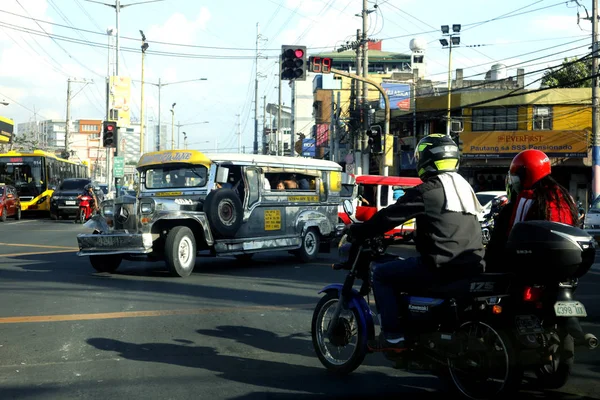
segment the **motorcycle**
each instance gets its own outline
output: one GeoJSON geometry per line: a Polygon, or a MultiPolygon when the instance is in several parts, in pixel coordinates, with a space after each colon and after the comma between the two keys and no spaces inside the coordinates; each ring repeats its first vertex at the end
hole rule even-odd
{"type": "Polygon", "coordinates": [[[491,239],[491,235],[493,231],[495,223],[495,219],[505,205],[508,204],[508,197],[504,195],[495,198],[492,202],[491,208],[488,214],[484,215],[484,219],[481,223],[482,233],[482,240],[484,247],[488,244],[491,239]]]}
{"type": "MultiPolygon", "coordinates": [[[[550,222],[536,221],[516,224],[508,246],[516,264],[532,266],[530,256],[553,253],[548,263],[518,281],[513,273],[477,273],[450,280],[433,282],[425,291],[398,294],[400,321],[405,330],[406,350],[400,353],[383,353],[399,369],[417,369],[430,371],[445,381],[461,395],[470,399],[489,399],[504,398],[518,391],[526,369],[532,369],[547,384],[565,369],[562,341],[565,336],[576,335],[578,343],[594,349],[599,343],[592,334],[583,334],[576,319],[585,315],[585,307],[573,298],[573,288],[556,282],[566,282],[565,275],[572,277],[584,274],[593,262],[593,239],[578,229],[550,222]],[[552,279],[547,275],[543,281],[544,286],[532,278],[548,265],[561,272],[552,279]]],[[[318,293],[325,293],[314,310],[311,328],[313,346],[320,361],[329,371],[341,375],[349,374],[360,366],[369,351],[366,341],[375,339],[375,313],[370,309],[371,278],[370,263],[387,261],[394,257],[385,252],[390,243],[382,237],[370,238],[356,245],[354,252],[346,234],[339,243],[340,262],[333,269],[348,270],[344,284],[329,284],[318,293]],[[357,279],[363,281],[358,291],[353,287],[357,279]]],[[[344,201],[343,206],[346,213],[352,215],[352,203],[344,201]]]]}
{"type": "Polygon", "coordinates": [[[92,216],[93,212],[92,206],[93,198],[88,195],[82,195],[78,197],[79,201],[79,209],[77,217],[77,221],[83,224],[89,220],[92,216]]]}

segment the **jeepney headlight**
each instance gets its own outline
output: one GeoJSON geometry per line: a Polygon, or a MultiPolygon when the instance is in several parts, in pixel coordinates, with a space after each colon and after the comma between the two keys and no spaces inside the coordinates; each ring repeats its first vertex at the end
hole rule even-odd
{"type": "Polygon", "coordinates": [[[153,240],[152,239],[152,234],[150,233],[146,233],[142,234],[143,245],[145,248],[149,248],[152,247],[153,240]]]}
{"type": "Polygon", "coordinates": [[[153,209],[154,203],[143,203],[145,202],[141,203],[140,208],[142,214],[149,214],[153,212],[153,209]]]}
{"type": "Polygon", "coordinates": [[[102,212],[103,216],[108,217],[112,217],[114,213],[112,205],[105,205],[104,207],[103,205],[102,212]]]}

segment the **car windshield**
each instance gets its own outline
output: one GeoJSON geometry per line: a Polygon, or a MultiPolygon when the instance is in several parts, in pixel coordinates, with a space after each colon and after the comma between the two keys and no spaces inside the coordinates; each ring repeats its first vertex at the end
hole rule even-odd
{"type": "Polygon", "coordinates": [[[90,183],[89,181],[85,180],[66,180],[61,183],[59,190],[63,191],[76,190],[83,190],[86,185],[90,183]]]}
{"type": "Polygon", "coordinates": [[[589,211],[589,213],[600,213],[600,198],[599,196],[591,205],[589,211]]]}
{"type": "Polygon", "coordinates": [[[187,166],[183,167],[179,166],[166,166],[147,169],[145,178],[145,187],[149,189],[179,188],[194,187],[202,187],[206,185],[207,181],[207,168],[203,166],[187,166]]]}
{"type": "Polygon", "coordinates": [[[476,194],[476,196],[482,206],[484,206],[489,202],[493,200],[493,199],[497,197],[497,195],[493,194],[476,194]]]}

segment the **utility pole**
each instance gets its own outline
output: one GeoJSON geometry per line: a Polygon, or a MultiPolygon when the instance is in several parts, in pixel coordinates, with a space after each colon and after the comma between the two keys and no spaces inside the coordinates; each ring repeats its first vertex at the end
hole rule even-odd
{"type": "Polygon", "coordinates": [[[290,156],[295,157],[295,110],[296,98],[295,85],[295,81],[290,81],[289,83],[291,87],[291,106],[290,129],[290,137],[291,141],[290,146],[290,156]]]}
{"type": "Polygon", "coordinates": [[[259,28],[259,24],[257,21],[256,28],[256,42],[255,65],[255,90],[254,103],[255,107],[254,120],[254,142],[253,146],[254,154],[259,154],[258,151],[258,106],[259,68],[259,62],[258,64],[259,56],[259,41],[260,37],[259,28]]]}
{"type": "Polygon", "coordinates": [[[144,69],[145,52],[149,46],[147,42],[146,43],[146,38],[142,30],[139,31],[142,37],[142,43],[141,48],[142,52],[141,73],[141,93],[140,116],[140,158],[144,153],[144,76],[145,67],[144,69]]]}
{"type": "MultiPolygon", "coordinates": [[[[363,81],[362,88],[362,97],[363,101],[361,106],[363,119],[363,128],[361,132],[361,138],[363,151],[362,155],[363,171],[364,174],[368,174],[370,165],[369,160],[369,149],[367,149],[367,132],[369,129],[369,112],[368,108],[369,103],[368,96],[368,84],[363,81]]],[[[368,80],[368,73],[369,69],[368,64],[368,15],[369,13],[367,0],[363,0],[362,14],[362,38],[361,42],[363,54],[363,77],[368,80]]]]}
{"type": "Polygon", "coordinates": [[[262,138],[262,142],[263,144],[261,154],[267,154],[266,150],[265,149],[265,142],[268,142],[265,140],[266,128],[266,96],[267,95],[263,96],[263,127],[261,136],[262,138]]]}
{"type": "Polygon", "coordinates": [[[66,154],[69,154],[69,145],[70,133],[71,115],[70,111],[71,97],[71,78],[67,78],[67,95],[66,116],[65,139],[65,150],[66,154]]]}
{"type": "Polygon", "coordinates": [[[162,128],[161,123],[161,90],[162,86],[161,82],[161,78],[159,76],[158,83],[158,128],[156,138],[156,150],[159,151],[161,150],[161,133],[162,128]]]}
{"type": "Polygon", "coordinates": [[[276,143],[276,155],[283,155],[282,145],[283,136],[281,135],[282,131],[281,109],[282,105],[282,79],[281,75],[282,65],[282,61],[281,56],[279,60],[278,87],[278,101],[277,120],[276,143]]]}
{"type": "Polygon", "coordinates": [[[236,114],[237,118],[237,127],[238,145],[238,153],[241,154],[241,123],[240,114],[236,114]]]}
{"type": "Polygon", "coordinates": [[[592,63],[592,169],[592,189],[593,197],[592,201],[596,199],[600,194],[600,138],[599,125],[600,121],[598,91],[598,69],[599,65],[598,58],[598,0],[593,0],[592,25],[592,50],[593,54],[592,63]]]}
{"type": "Polygon", "coordinates": [[[336,120],[335,115],[335,102],[334,93],[331,89],[331,107],[330,118],[329,141],[329,160],[334,161],[338,161],[335,157],[334,148],[334,144],[336,140],[335,133],[336,120]]]}
{"type": "MultiPolygon", "coordinates": [[[[362,131],[361,127],[358,127],[355,132],[355,140],[356,144],[355,148],[356,150],[354,156],[355,170],[357,175],[363,174],[363,168],[362,155],[365,150],[364,146],[365,142],[363,139],[362,131]]],[[[356,76],[362,76],[362,50],[360,44],[356,49],[356,76]]],[[[361,110],[362,105],[359,86],[360,82],[355,82],[355,94],[356,102],[355,100],[356,109],[361,110]]],[[[357,31],[357,41],[359,44],[362,37],[360,28],[357,31]]],[[[355,113],[355,115],[362,115],[362,113],[355,113]]]]}

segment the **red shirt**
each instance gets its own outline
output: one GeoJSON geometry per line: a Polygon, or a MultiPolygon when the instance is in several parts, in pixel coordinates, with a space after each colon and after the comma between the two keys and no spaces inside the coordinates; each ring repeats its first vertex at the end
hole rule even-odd
{"type": "MultiPolygon", "coordinates": [[[[516,199],[509,225],[509,232],[515,223],[537,219],[532,215],[531,206],[534,201],[534,192],[531,190],[523,190],[516,199]]],[[[567,200],[563,198],[562,194],[556,192],[552,200],[548,205],[549,209],[548,211],[549,217],[547,221],[564,223],[570,225],[575,225],[567,200]]]]}

